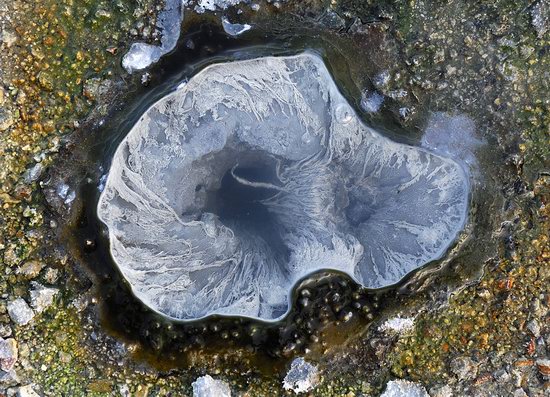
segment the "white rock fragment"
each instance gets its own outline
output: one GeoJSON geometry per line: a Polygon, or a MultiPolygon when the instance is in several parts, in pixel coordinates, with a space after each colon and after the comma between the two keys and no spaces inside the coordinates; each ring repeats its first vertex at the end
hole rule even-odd
{"type": "Polygon", "coordinates": [[[414,327],[414,318],[402,318],[398,316],[398,317],[391,318],[387,320],[379,327],[379,331],[386,332],[402,333],[406,332],[410,330],[414,327]]]}
{"type": "Polygon", "coordinates": [[[387,382],[386,389],[380,397],[430,397],[427,392],[423,385],[405,380],[394,380],[387,382]]]}
{"type": "Polygon", "coordinates": [[[36,282],[32,282],[33,289],[30,292],[30,302],[32,307],[37,314],[41,313],[49,307],[53,302],[56,295],[58,294],[59,290],[55,288],[46,287],[36,282]]]}
{"type": "Polygon", "coordinates": [[[217,380],[213,378],[209,375],[199,377],[195,382],[192,383],[193,393],[193,397],[231,397],[231,391],[229,385],[221,380],[217,380]]]}
{"type": "Polygon", "coordinates": [[[293,360],[290,368],[283,381],[283,387],[287,390],[291,390],[297,394],[309,391],[316,387],[320,380],[318,368],[310,363],[306,362],[302,357],[293,360]]]}
{"type": "Polygon", "coordinates": [[[8,313],[13,322],[19,325],[25,325],[29,323],[33,319],[35,314],[23,298],[18,298],[8,303],[7,307],[8,313]]]}
{"type": "Polygon", "coordinates": [[[157,62],[161,57],[174,49],[180,34],[180,27],[183,17],[183,4],[181,0],[166,0],[164,10],[159,13],[157,20],[157,25],[162,33],[159,46],[145,43],[133,43],[128,51],[124,56],[122,60],[122,65],[128,73],[144,69],[157,62]]]}
{"type": "Polygon", "coordinates": [[[245,24],[231,23],[226,17],[222,17],[221,22],[222,20],[222,26],[225,32],[230,35],[233,36],[237,36],[251,29],[253,27],[249,24],[245,24]]]}

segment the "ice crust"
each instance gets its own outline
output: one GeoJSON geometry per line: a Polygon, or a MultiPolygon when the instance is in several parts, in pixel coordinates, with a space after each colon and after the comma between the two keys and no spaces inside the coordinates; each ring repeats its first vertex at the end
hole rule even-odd
{"type": "Polygon", "coordinates": [[[147,68],[152,64],[158,62],[161,57],[174,49],[177,43],[180,33],[180,26],[183,16],[183,7],[184,3],[180,0],[166,0],[164,9],[159,13],[157,25],[162,32],[159,46],[140,42],[133,43],[128,51],[124,56],[122,60],[122,67],[129,73],[147,68]]]}
{"type": "Polygon", "coordinates": [[[225,32],[230,35],[233,36],[237,36],[251,29],[253,27],[249,24],[245,24],[231,23],[226,17],[222,17],[221,22],[222,20],[222,26],[225,32]]]}
{"type": "Polygon", "coordinates": [[[98,216],[108,227],[112,257],[131,286],[135,295],[149,307],[168,317],[180,320],[194,320],[213,314],[245,316],[270,321],[283,317],[288,310],[290,292],[299,279],[321,269],[335,269],[345,272],[365,287],[378,288],[396,283],[410,272],[442,256],[464,225],[468,207],[469,183],[464,169],[454,161],[423,149],[393,142],[362,123],[337,88],[322,60],[314,54],[304,53],[296,56],[263,58],[211,65],[191,78],[188,83],[160,100],[145,112],[117,148],[106,183],[98,204],[98,216]],[[246,219],[221,217],[211,202],[228,173],[241,188],[270,194],[256,200],[267,212],[272,222],[260,222],[267,232],[257,232],[246,219]],[[239,172],[246,167],[271,170],[274,177],[269,180],[258,180],[239,172]]]}

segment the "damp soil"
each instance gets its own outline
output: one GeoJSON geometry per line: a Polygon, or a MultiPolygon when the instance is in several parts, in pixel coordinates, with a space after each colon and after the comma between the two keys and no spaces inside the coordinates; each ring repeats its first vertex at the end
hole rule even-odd
{"type": "Polygon", "coordinates": [[[193,17],[185,19],[177,49],[164,58],[148,72],[150,76],[146,85],[136,86],[123,105],[117,105],[101,123],[91,123],[72,139],[79,144],[70,146],[57,166],[57,172],[72,176],[76,196],[68,222],[62,222],[58,234],[60,242],[83,268],[91,280],[99,305],[102,326],[116,338],[137,347],[134,351],[135,357],[163,370],[192,367],[197,354],[223,368],[225,356],[239,356],[243,372],[252,369],[266,375],[280,373],[291,358],[300,355],[320,359],[328,350],[345,348],[347,342],[366,332],[371,324],[389,313],[395,313],[415,301],[435,296],[447,297],[463,285],[480,277],[483,264],[499,244],[490,234],[500,219],[489,215],[502,205],[495,181],[488,177],[493,171],[491,164],[503,154],[490,150],[491,144],[478,153],[478,172],[473,181],[470,213],[465,230],[441,260],[435,261],[407,277],[397,285],[380,290],[365,290],[343,274],[321,271],[301,281],[293,293],[291,312],[278,323],[266,323],[249,319],[215,316],[199,321],[182,323],[166,319],[143,305],[132,293],[130,287],[118,270],[110,254],[107,230],[97,217],[96,208],[102,183],[119,142],[148,107],[210,64],[269,55],[288,55],[307,50],[322,56],[341,90],[367,124],[394,140],[417,145],[429,112],[419,107],[417,127],[405,129],[393,112],[384,109],[375,115],[364,113],[359,107],[361,90],[371,88],[368,77],[374,69],[373,65],[358,64],[352,55],[358,50],[354,42],[313,26],[291,26],[283,32],[266,25],[238,38],[230,37],[207,17],[193,17]],[[363,70],[364,78],[359,85],[357,77],[358,70],[363,70]]]}

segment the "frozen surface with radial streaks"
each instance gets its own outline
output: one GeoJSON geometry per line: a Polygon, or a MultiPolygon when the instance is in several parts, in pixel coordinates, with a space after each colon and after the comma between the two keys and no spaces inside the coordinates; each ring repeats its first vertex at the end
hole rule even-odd
{"type": "Polygon", "coordinates": [[[295,56],[262,58],[212,65],[195,75],[188,83],[157,102],[146,111],[118,146],[98,207],[99,218],[108,226],[112,257],[140,300],[163,315],[180,320],[194,320],[213,314],[246,316],[270,321],[281,318],[288,311],[290,292],[299,279],[318,270],[330,268],[346,272],[364,287],[376,288],[394,284],[412,271],[442,256],[465,224],[470,184],[463,168],[454,161],[420,148],[393,142],[363,124],[337,88],[320,57],[307,53],[295,56]]]}

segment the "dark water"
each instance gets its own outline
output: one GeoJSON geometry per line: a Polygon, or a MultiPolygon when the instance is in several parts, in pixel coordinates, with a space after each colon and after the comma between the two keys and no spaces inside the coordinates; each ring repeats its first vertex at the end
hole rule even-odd
{"type": "MultiPolygon", "coordinates": [[[[472,208],[464,236],[451,249],[447,257],[429,264],[394,287],[374,291],[363,289],[343,274],[320,272],[303,281],[293,293],[291,314],[278,323],[265,323],[248,319],[213,316],[201,321],[186,323],[170,321],[150,310],[134,297],[129,286],[119,273],[109,253],[107,231],[97,218],[96,207],[99,196],[100,179],[109,168],[111,159],[118,144],[145,109],[206,66],[216,62],[245,59],[266,55],[292,54],[305,50],[316,52],[323,57],[345,96],[358,107],[361,92],[350,71],[363,68],[368,78],[369,64],[358,66],[353,42],[334,38],[328,33],[297,28],[275,33],[264,30],[253,31],[239,39],[230,37],[208,21],[192,19],[185,21],[178,48],[150,70],[151,80],[147,87],[136,86],[127,103],[114,109],[103,125],[92,130],[76,150],[82,160],[77,170],[67,161],[58,166],[66,172],[80,173],[83,182],[78,186],[72,221],[62,232],[62,241],[79,263],[83,264],[93,280],[101,309],[102,325],[116,337],[139,346],[137,356],[163,369],[190,366],[197,355],[207,358],[221,354],[239,352],[240,365],[269,373],[283,367],[290,358],[296,355],[321,355],[324,349],[343,344],[350,338],[363,334],[371,323],[385,313],[392,312],[414,300],[426,299],[433,294],[444,293],[478,275],[487,253],[494,249],[490,234],[494,221],[487,210],[498,204],[492,194],[495,188],[488,181],[475,182],[472,195],[472,208]],[[484,250],[475,249],[471,241],[486,242],[484,250]]],[[[404,130],[394,116],[384,111],[374,116],[357,111],[367,123],[398,142],[417,143],[421,133],[420,129],[404,130]]],[[[222,184],[223,203],[220,208],[219,197],[212,197],[212,203],[226,217],[242,216],[250,206],[237,199],[243,196],[242,186],[237,186],[231,175],[226,175],[222,184]]],[[[238,175],[252,179],[273,181],[271,173],[244,167],[235,171],[238,175]]],[[[263,191],[248,192],[245,196],[252,198],[271,194],[267,189],[263,191]]],[[[252,208],[260,217],[266,215],[259,206],[252,208]]]]}

